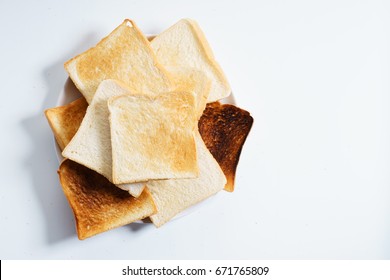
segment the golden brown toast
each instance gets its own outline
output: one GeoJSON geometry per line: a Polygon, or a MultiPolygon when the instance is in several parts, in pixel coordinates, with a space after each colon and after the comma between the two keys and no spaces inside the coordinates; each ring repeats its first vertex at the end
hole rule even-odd
{"type": "Polygon", "coordinates": [[[58,171],[59,176],[62,187],[75,216],[76,226],[78,237],[81,240],[111,229],[122,226],[155,214],[157,210],[149,191],[146,188],[138,198],[131,197],[129,193],[118,188],[101,175],[73,161],[66,159],[61,164],[58,171]]]}
{"type": "Polygon", "coordinates": [[[78,55],[66,62],[64,66],[71,79],[86,99],[90,104],[99,85],[103,80],[110,79],[114,79],[120,81],[125,84],[134,92],[141,92],[153,95],[171,90],[173,85],[169,74],[159,63],[152,49],[148,40],[134,22],[134,21],[126,19],[106,37],[101,40],[97,45],[78,55]]]}
{"type": "MultiPolygon", "coordinates": [[[[218,102],[208,104],[203,114],[198,123],[199,131],[206,145],[221,167],[227,179],[225,190],[232,192],[234,189],[234,183],[235,173],[242,147],[251,128],[253,119],[248,112],[232,105],[222,105],[218,102]]],[[[60,147],[67,145],[77,130],[85,114],[87,103],[83,97],[73,102],[64,106],[49,109],[45,112],[56,139],[60,147]]]]}
{"type": "Polygon", "coordinates": [[[83,96],[74,101],[70,103],[63,106],[47,109],[45,112],[46,117],[52,130],[58,144],[62,151],[65,147],[71,140],[77,131],[84,117],[88,104],[83,96]]]}
{"type": "MultiPolygon", "coordinates": [[[[113,97],[108,100],[108,107],[110,114],[110,130],[107,137],[111,137],[112,153],[112,183],[119,184],[142,182],[150,180],[173,179],[194,178],[198,176],[198,165],[194,131],[197,127],[198,117],[195,94],[186,92],[174,91],[155,96],[132,94],[113,97]]],[[[80,128],[82,131],[83,123],[80,128]]]]}

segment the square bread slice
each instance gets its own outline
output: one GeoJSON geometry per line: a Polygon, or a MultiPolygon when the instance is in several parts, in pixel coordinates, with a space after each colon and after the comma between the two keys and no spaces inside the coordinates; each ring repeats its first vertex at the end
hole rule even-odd
{"type": "MultiPolygon", "coordinates": [[[[112,183],[112,160],[111,139],[109,123],[109,113],[107,105],[107,100],[111,97],[130,93],[129,89],[123,84],[114,80],[105,80],[100,84],[92,102],[87,109],[84,117],[77,132],[69,143],[62,152],[63,157],[68,158],[97,172],[105,177],[112,183]]],[[[128,190],[130,184],[117,185],[120,189],[128,190]]],[[[62,128],[67,125],[64,119],[62,128]]]]}
{"type": "Polygon", "coordinates": [[[84,117],[88,104],[83,96],[82,97],[70,103],[63,106],[48,109],[44,112],[47,119],[52,130],[56,140],[61,150],[63,150],[68,143],[70,142],[74,135],[77,131],[84,117]]]}
{"type": "Polygon", "coordinates": [[[129,87],[133,92],[141,92],[151,94],[156,94],[172,90],[172,83],[168,74],[159,63],[155,56],[148,40],[131,20],[126,20],[94,47],[66,62],[64,66],[75,85],[85,97],[88,103],[91,103],[93,97],[99,85],[103,80],[110,79],[115,79],[121,81],[129,87]]]}
{"type": "Polygon", "coordinates": [[[216,160],[219,164],[227,178],[227,183],[225,187],[225,191],[233,192],[234,186],[235,175],[242,148],[251,129],[254,120],[248,112],[233,105],[225,104],[221,104],[218,102],[208,104],[203,114],[198,123],[199,131],[207,147],[216,160]]]}
{"type": "Polygon", "coordinates": [[[195,178],[198,174],[194,130],[197,129],[197,116],[195,98],[193,93],[181,92],[169,92],[154,97],[143,95],[124,95],[110,98],[108,102],[110,118],[112,156],[112,177],[115,184],[129,183],[160,179],[181,178],[195,178]]]}
{"type": "Polygon", "coordinates": [[[108,180],[101,175],[81,165],[70,160],[64,160],[60,166],[58,172],[63,191],[74,213],[78,238],[81,240],[114,228],[122,226],[147,217],[156,213],[156,207],[150,194],[146,188],[138,198],[131,197],[129,193],[121,190],[112,185],[108,180]]]}
{"type": "Polygon", "coordinates": [[[168,71],[173,68],[181,68],[184,70],[188,68],[194,68],[205,73],[211,81],[211,90],[208,98],[208,102],[212,102],[227,97],[231,92],[231,88],[220,66],[217,62],[204,34],[198,25],[194,20],[187,19],[183,19],[178,22],[157,36],[151,41],[151,45],[159,61],[168,71]]]}
{"type": "Polygon", "coordinates": [[[107,101],[110,97],[118,95],[129,94],[130,92],[126,86],[117,81],[111,80],[104,80],[99,86],[93,100],[87,109],[85,116],[81,124],[79,129],[70,142],[65,148],[62,153],[63,157],[68,158],[97,172],[105,177],[112,182],[112,166],[111,145],[109,121],[109,113],[107,105],[107,101]]]}
{"type": "MultiPolygon", "coordinates": [[[[78,130],[85,115],[88,105],[84,97],[81,97],[68,104],[58,107],[51,108],[46,110],[45,114],[61,151],[66,147],[78,130]]],[[[140,191],[136,193],[138,195],[135,197],[139,197],[143,191],[144,183],[135,183],[131,184],[121,184],[115,185],[125,191],[129,191],[130,187],[133,186],[140,191]]]]}
{"type": "Polygon", "coordinates": [[[158,227],[167,222],[180,212],[193,205],[215,194],[219,191],[223,189],[226,183],[226,177],[217,163],[205,145],[198,132],[196,135],[196,143],[198,152],[199,172],[199,177],[191,179],[176,179],[149,181],[145,190],[148,188],[157,207],[157,213],[150,216],[151,221],[158,227]]]}

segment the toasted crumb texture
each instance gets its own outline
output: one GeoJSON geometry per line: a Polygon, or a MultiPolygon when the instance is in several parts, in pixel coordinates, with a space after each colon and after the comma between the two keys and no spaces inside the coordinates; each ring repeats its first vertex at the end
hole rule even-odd
{"type": "Polygon", "coordinates": [[[175,91],[190,92],[194,94],[195,98],[197,115],[197,119],[200,118],[206,106],[207,100],[211,90],[211,81],[203,72],[199,71],[194,68],[170,68],[169,70],[174,80],[176,86],[175,91]]]}
{"type": "Polygon", "coordinates": [[[224,190],[231,192],[234,190],[234,186],[235,174],[242,148],[253,124],[253,119],[248,112],[233,105],[225,104],[221,104],[218,102],[208,104],[203,114],[198,123],[199,131],[207,147],[221,167],[227,178],[227,183],[224,190]]]}
{"type": "Polygon", "coordinates": [[[185,69],[194,68],[206,74],[211,83],[210,93],[208,97],[208,102],[212,102],[227,97],[231,92],[230,86],[220,66],[216,60],[203,32],[194,20],[186,19],[182,19],[172,26],[157,36],[151,41],[151,45],[158,59],[166,69],[179,68],[185,69]]]}
{"type": "Polygon", "coordinates": [[[167,222],[180,212],[197,203],[215,194],[219,191],[223,189],[226,183],[226,178],[217,162],[210,153],[204,143],[198,132],[195,137],[198,153],[199,171],[199,175],[197,178],[189,179],[176,179],[148,181],[146,189],[149,189],[156,204],[158,212],[150,217],[153,223],[158,227],[167,222]]]}
{"type": "Polygon", "coordinates": [[[125,225],[144,218],[156,213],[156,207],[150,194],[147,189],[137,198],[132,197],[129,193],[116,187],[101,175],[81,165],[70,160],[64,160],[60,166],[58,172],[63,191],[73,211],[75,217],[77,233],[80,240],[87,238],[111,229],[125,225]]]}
{"type": "MultiPolygon", "coordinates": [[[[68,158],[93,170],[106,177],[112,183],[112,158],[111,139],[109,121],[109,113],[107,104],[107,100],[111,97],[131,93],[125,85],[115,80],[105,80],[100,84],[92,102],[89,106],[77,132],[69,143],[62,152],[63,157],[68,158]]],[[[125,184],[117,187],[123,189],[128,189],[129,185],[125,184]]]]}
{"type": "Polygon", "coordinates": [[[194,130],[197,126],[197,115],[194,94],[182,92],[168,92],[155,97],[143,95],[123,95],[109,99],[108,106],[110,113],[110,121],[112,150],[113,182],[117,184],[130,183],[151,180],[177,178],[193,178],[197,176],[198,172],[194,134],[194,130]]]}
{"type": "Polygon", "coordinates": [[[127,87],[114,80],[105,80],[100,84],[92,102],[88,107],[84,118],[79,129],[70,142],[65,148],[62,153],[63,157],[68,158],[93,170],[104,176],[112,182],[112,167],[111,144],[111,140],[109,122],[109,114],[107,104],[107,99],[113,96],[125,94],[130,92],[127,87]]]}
{"type": "Polygon", "coordinates": [[[71,140],[77,131],[83,119],[88,106],[88,104],[83,96],[82,97],[70,103],[63,106],[47,109],[45,112],[46,117],[52,130],[56,140],[61,150],[63,150],[65,147],[71,140]]]}
{"type": "Polygon", "coordinates": [[[64,66],[73,82],[84,96],[89,104],[90,103],[100,83],[104,80],[109,79],[113,79],[121,81],[134,91],[152,94],[156,94],[171,90],[173,86],[168,73],[159,63],[156,58],[147,39],[138,28],[132,20],[126,20],[94,47],[66,62],[64,66]]]}

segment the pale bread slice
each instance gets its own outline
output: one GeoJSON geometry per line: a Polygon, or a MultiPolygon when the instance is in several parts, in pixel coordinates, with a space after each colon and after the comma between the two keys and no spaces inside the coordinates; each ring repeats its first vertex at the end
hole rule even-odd
{"type": "Polygon", "coordinates": [[[147,181],[143,182],[138,182],[122,184],[116,184],[114,185],[121,189],[130,193],[131,195],[130,191],[133,187],[134,188],[136,189],[135,194],[137,194],[133,197],[139,197],[143,191],[146,185],[146,183],[147,181]]]}
{"type": "Polygon", "coordinates": [[[198,174],[194,131],[197,127],[196,99],[193,93],[175,91],[162,94],[158,96],[137,95],[123,95],[108,99],[108,106],[110,114],[111,141],[112,151],[112,179],[115,184],[129,183],[160,179],[181,178],[195,178],[198,174]]]}
{"type": "Polygon", "coordinates": [[[61,150],[63,150],[68,143],[70,142],[74,135],[77,131],[84,117],[88,104],[83,96],[70,103],[63,106],[52,108],[45,110],[45,115],[47,119],[52,130],[56,140],[61,150]]]}
{"type": "Polygon", "coordinates": [[[84,239],[105,231],[140,220],[147,217],[156,212],[156,207],[150,193],[146,188],[138,198],[131,197],[128,192],[123,191],[115,187],[105,178],[101,175],[81,165],[70,160],[64,160],[60,166],[58,172],[63,191],[73,211],[75,218],[77,234],[80,240],[84,239]]]}
{"type": "MultiPolygon", "coordinates": [[[[62,152],[63,157],[68,158],[89,168],[101,174],[112,183],[112,158],[111,139],[109,123],[109,113],[107,105],[107,100],[111,97],[130,93],[129,89],[123,84],[114,80],[105,80],[100,84],[92,101],[88,107],[84,118],[77,132],[69,143],[62,152]]],[[[117,185],[119,188],[127,190],[130,187],[126,185],[122,186],[117,185]]]]}
{"type": "Polygon", "coordinates": [[[199,168],[199,177],[192,179],[176,179],[149,181],[145,189],[149,189],[150,192],[157,207],[157,213],[150,216],[151,221],[158,227],[167,222],[180,212],[193,205],[215,194],[219,191],[223,189],[226,183],[226,178],[220,167],[208,150],[198,132],[196,135],[196,140],[199,168]]]}
{"type": "Polygon", "coordinates": [[[130,185],[127,189],[128,192],[134,197],[139,197],[143,191],[146,187],[147,186],[146,184],[148,182],[145,182],[145,184],[139,185],[133,184],[128,184],[130,185]]]}
{"type": "Polygon", "coordinates": [[[171,90],[173,86],[168,74],[158,62],[151,48],[148,40],[131,20],[126,20],[94,47],[66,62],[64,66],[73,82],[90,104],[99,84],[104,80],[109,79],[115,79],[121,81],[129,87],[133,92],[141,92],[149,94],[156,94],[171,90]]]}
{"type": "Polygon", "coordinates": [[[130,194],[135,197],[139,197],[143,191],[146,187],[146,183],[148,182],[143,182],[141,183],[124,184],[118,185],[120,186],[129,186],[126,189],[122,188],[124,190],[128,191],[129,193],[130,194]]]}
{"type": "Polygon", "coordinates": [[[220,66],[217,62],[204,34],[198,25],[194,20],[187,19],[183,19],[178,22],[157,36],[151,41],[151,45],[160,63],[167,68],[180,68],[184,69],[191,68],[195,68],[205,73],[211,81],[211,90],[208,98],[208,102],[212,102],[227,97],[231,92],[231,88],[220,66]]]}
{"type": "MultiPolygon", "coordinates": [[[[88,105],[84,97],[81,97],[68,104],[58,107],[51,108],[46,110],[45,113],[56,140],[59,146],[61,151],[66,147],[78,130],[83,119],[86,113],[88,105]]],[[[144,182],[140,183],[126,184],[121,184],[115,185],[123,190],[129,191],[132,186],[136,187],[136,189],[141,191],[136,193],[136,197],[140,196],[144,188],[145,183],[144,182]]]]}

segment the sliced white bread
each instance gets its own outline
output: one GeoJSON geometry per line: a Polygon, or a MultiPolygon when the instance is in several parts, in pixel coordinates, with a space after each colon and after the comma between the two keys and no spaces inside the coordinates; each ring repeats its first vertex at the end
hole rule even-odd
{"type": "MultiPolygon", "coordinates": [[[[107,104],[107,100],[111,97],[130,93],[129,89],[123,84],[114,80],[105,80],[100,84],[92,101],[88,107],[85,115],[77,132],[69,143],[62,152],[63,157],[68,158],[97,172],[105,177],[112,183],[112,158],[111,139],[109,123],[109,113],[107,104]]],[[[122,186],[117,186],[126,190],[130,187],[127,184],[122,186]]]]}
{"type": "Polygon", "coordinates": [[[187,19],[183,19],[178,22],[157,36],[151,41],[151,45],[156,55],[158,60],[166,69],[179,68],[185,69],[194,68],[205,73],[211,81],[211,90],[208,98],[208,102],[212,102],[227,97],[231,92],[231,88],[220,66],[216,60],[203,32],[194,20],[187,19]]]}
{"type": "Polygon", "coordinates": [[[111,143],[112,151],[112,179],[115,184],[120,184],[162,179],[181,178],[195,178],[198,174],[198,169],[194,136],[194,131],[197,127],[196,99],[193,93],[179,92],[169,92],[156,96],[150,96],[137,94],[133,95],[124,95],[113,97],[108,100],[108,106],[110,114],[111,143]]]}
{"type": "Polygon", "coordinates": [[[156,94],[169,91],[172,85],[168,74],[158,62],[153,52],[147,39],[138,28],[132,20],[126,20],[94,47],[66,62],[64,66],[73,82],[90,104],[99,84],[104,80],[109,79],[115,79],[121,81],[129,87],[132,91],[141,92],[148,94],[156,94]]]}
{"type": "MultiPolygon", "coordinates": [[[[178,68],[173,68],[169,70],[171,74],[172,74],[177,91],[193,92],[196,99],[196,103],[197,119],[200,119],[206,106],[207,99],[210,92],[211,86],[211,82],[204,73],[200,71],[193,68],[184,69],[178,68]]],[[[135,184],[126,184],[120,185],[128,187],[124,190],[128,190],[131,195],[138,198],[141,194],[146,184],[135,184]]]]}
{"type": "Polygon", "coordinates": [[[220,167],[205,145],[198,132],[195,137],[196,141],[199,167],[199,177],[192,179],[176,179],[149,181],[146,188],[149,190],[157,207],[158,212],[150,217],[153,223],[158,227],[167,222],[180,212],[193,205],[211,196],[224,188],[226,182],[226,178],[220,167]]]}

